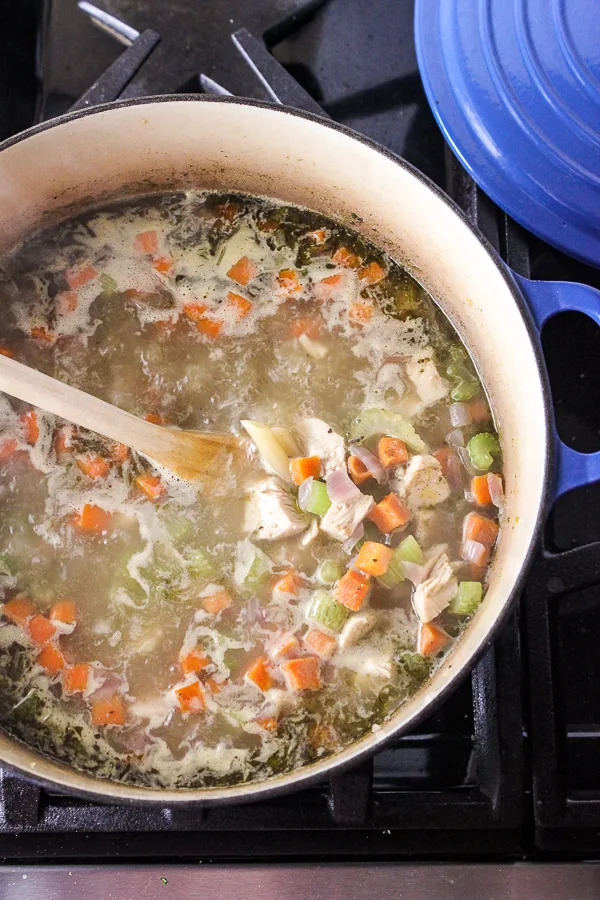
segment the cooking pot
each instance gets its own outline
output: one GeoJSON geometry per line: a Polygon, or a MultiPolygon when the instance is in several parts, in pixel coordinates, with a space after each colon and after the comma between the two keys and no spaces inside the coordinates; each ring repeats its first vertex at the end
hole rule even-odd
{"type": "Polygon", "coordinates": [[[506,491],[504,519],[484,601],[465,632],[430,681],[374,733],[369,733],[340,752],[296,771],[258,783],[203,790],[154,790],[95,778],[41,755],[0,731],[0,763],[52,789],[102,801],[126,801],[173,806],[193,802],[208,804],[263,798],[322,778],[337,768],[351,766],[427,716],[469,670],[514,605],[550,500],[564,491],[600,477],[600,454],[582,455],[564,446],[555,435],[548,382],[540,347],[539,330],[547,318],[564,309],[577,309],[600,321],[600,292],[579,284],[532,282],[513,275],[449,199],[418,171],[373,142],[337,124],[292,109],[238,99],[180,95],[122,102],[76,112],[33,128],[0,144],[0,255],[32,231],[90,206],[143,193],[191,188],[245,192],[308,207],[355,229],[406,267],[440,304],[472,355],[492,405],[503,444],[506,491]]]}

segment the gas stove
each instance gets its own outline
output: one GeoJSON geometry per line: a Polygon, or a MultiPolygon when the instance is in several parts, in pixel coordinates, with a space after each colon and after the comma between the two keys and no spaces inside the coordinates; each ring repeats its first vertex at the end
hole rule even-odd
{"type": "MultiPolygon", "coordinates": [[[[465,876],[465,862],[493,862],[500,891],[510,861],[599,859],[600,855],[600,606],[599,485],[564,495],[552,512],[520,603],[472,674],[430,719],[358,768],[315,786],[277,799],[226,808],[153,809],[95,804],[51,793],[6,772],[1,772],[0,855],[7,863],[62,863],[61,879],[74,863],[147,862],[279,863],[281,869],[267,896],[280,894],[289,864],[325,862],[350,875],[332,864],[430,861],[449,862],[457,894],[483,896],[465,876]]],[[[428,107],[418,74],[412,34],[413,0],[202,0],[97,0],[108,17],[74,0],[9,0],[0,39],[0,139],[79,105],[128,96],[181,92],[228,93],[317,110],[371,137],[411,162],[450,194],[516,272],[539,279],[578,280],[600,287],[600,272],[568,258],[517,226],[483,194],[449,151],[428,107]]],[[[579,313],[565,313],[550,321],[542,334],[561,437],[581,452],[600,449],[599,330],[579,313]]],[[[409,868],[417,890],[427,891],[420,867],[409,868]]],[[[558,897],[558,881],[547,871],[546,895],[558,897]]],[[[359,874],[344,895],[363,896],[359,874]]],[[[247,887],[261,882],[254,869],[244,869],[247,887]]],[[[13,887],[27,869],[9,876],[13,887]]],[[[584,882],[573,895],[586,896],[584,882]]],[[[131,867],[141,880],[146,869],[131,867]]]]}

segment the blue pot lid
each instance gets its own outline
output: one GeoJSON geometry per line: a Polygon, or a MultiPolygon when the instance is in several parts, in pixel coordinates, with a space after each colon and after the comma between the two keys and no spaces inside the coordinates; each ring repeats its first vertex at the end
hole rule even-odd
{"type": "Polygon", "coordinates": [[[532,232],[568,254],[600,267],[600,0],[416,0],[415,37],[420,72],[432,110],[450,146],[474,179],[501,208],[532,232]]]}

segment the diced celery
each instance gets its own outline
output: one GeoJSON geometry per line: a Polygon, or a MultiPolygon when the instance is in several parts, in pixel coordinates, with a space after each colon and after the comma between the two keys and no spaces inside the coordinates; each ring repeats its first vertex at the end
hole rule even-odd
{"type": "Polygon", "coordinates": [[[464,365],[458,363],[448,366],[447,371],[448,376],[456,382],[454,387],[451,392],[451,397],[454,401],[463,402],[470,400],[480,392],[481,387],[477,377],[470,373],[464,365]]]}
{"type": "Polygon", "coordinates": [[[117,288],[117,282],[109,275],[105,273],[101,273],[99,277],[99,281],[103,292],[108,293],[112,293],[116,292],[117,288]]]}
{"type": "Polygon", "coordinates": [[[189,571],[193,576],[201,578],[211,578],[216,576],[217,572],[217,567],[213,558],[208,552],[201,548],[196,548],[185,554],[186,563],[189,571]]]}
{"type": "Polygon", "coordinates": [[[316,576],[319,581],[324,584],[332,584],[341,578],[344,571],[341,564],[332,560],[323,560],[317,568],[316,576]]]}
{"type": "Polygon", "coordinates": [[[248,540],[240,542],[234,570],[234,580],[238,587],[252,590],[256,589],[272,569],[272,562],[265,553],[248,540]]]}
{"type": "Polygon", "coordinates": [[[329,497],[325,483],[312,479],[307,494],[303,501],[302,507],[306,512],[323,517],[331,506],[331,501],[329,497]]]}
{"type": "Polygon", "coordinates": [[[318,591],[314,594],[308,613],[308,617],[320,625],[332,631],[340,632],[349,614],[348,609],[344,606],[336,601],[332,595],[325,591],[318,591]]]}
{"type": "Polygon", "coordinates": [[[171,539],[177,544],[182,544],[190,541],[194,534],[194,526],[191,520],[180,516],[168,515],[166,516],[161,516],[164,525],[171,539]]]}
{"type": "Polygon", "coordinates": [[[0,575],[9,576],[15,575],[17,570],[16,564],[14,558],[9,554],[5,552],[0,552],[0,575]]]}
{"type": "Polygon", "coordinates": [[[413,535],[408,535],[394,551],[386,572],[383,576],[379,576],[378,581],[385,586],[390,588],[395,586],[403,581],[405,577],[403,566],[404,561],[411,562],[421,566],[423,559],[423,551],[413,535]]]}
{"type": "Polygon", "coordinates": [[[365,439],[376,434],[382,434],[403,440],[414,453],[422,453],[426,448],[425,443],[417,433],[410,422],[400,415],[389,410],[377,408],[372,408],[361,411],[351,424],[348,432],[350,439],[365,439]]]}
{"type": "Polygon", "coordinates": [[[472,464],[476,468],[482,471],[487,471],[493,463],[493,457],[500,452],[500,445],[495,435],[487,432],[483,432],[475,435],[470,439],[467,445],[467,450],[472,464]]]}
{"type": "Polygon", "coordinates": [[[469,616],[474,614],[481,602],[483,597],[483,585],[479,582],[470,582],[464,581],[459,583],[458,591],[450,605],[450,611],[455,614],[461,616],[469,616]]]}

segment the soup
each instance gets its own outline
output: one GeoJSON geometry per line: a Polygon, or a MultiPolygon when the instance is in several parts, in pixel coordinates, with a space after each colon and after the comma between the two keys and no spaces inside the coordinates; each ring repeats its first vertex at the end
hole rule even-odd
{"type": "Polygon", "coordinates": [[[404,270],[357,235],[312,212],[252,198],[193,192],[128,201],[81,215],[33,237],[15,250],[0,272],[1,352],[157,424],[241,435],[246,452],[228,457],[216,481],[186,483],[122,446],[4,397],[0,399],[0,674],[0,717],[4,729],[31,746],[96,776],[157,788],[195,788],[262,780],[334,753],[381,724],[423,685],[451,649],[482,600],[502,502],[501,450],[485,396],[466,350],[436,304],[404,270]]]}

